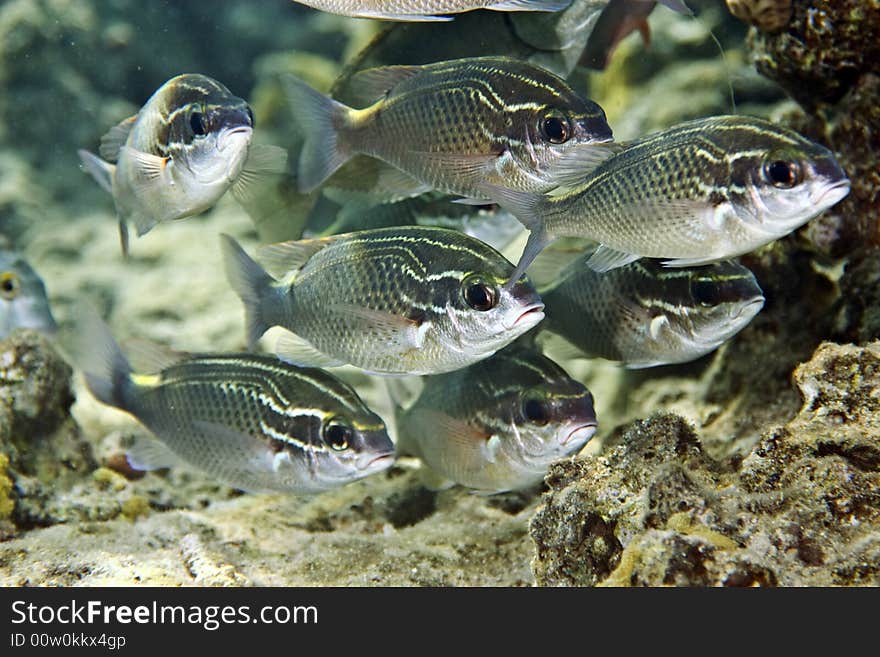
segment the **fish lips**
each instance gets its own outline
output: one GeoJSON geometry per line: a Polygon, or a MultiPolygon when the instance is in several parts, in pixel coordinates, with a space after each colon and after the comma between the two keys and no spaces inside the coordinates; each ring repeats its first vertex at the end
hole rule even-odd
{"type": "Polygon", "coordinates": [[[595,435],[598,425],[596,421],[581,424],[569,431],[560,432],[558,437],[560,445],[564,447],[570,447],[577,448],[585,444],[595,435]]]}
{"type": "Polygon", "coordinates": [[[393,463],[395,459],[395,454],[393,450],[391,452],[375,453],[368,453],[360,455],[356,462],[357,469],[364,475],[376,473],[389,468],[393,463]]]}
{"type": "Polygon", "coordinates": [[[526,330],[536,325],[545,318],[545,314],[543,311],[545,306],[543,303],[535,303],[527,306],[517,317],[512,324],[504,327],[508,330],[518,329],[526,327],[526,330]]]}
{"type": "Polygon", "coordinates": [[[817,194],[811,195],[810,202],[815,207],[825,208],[833,206],[848,195],[851,188],[851,184],[849,180],[845,178],[844,179],[834,183],[817,194]]]}

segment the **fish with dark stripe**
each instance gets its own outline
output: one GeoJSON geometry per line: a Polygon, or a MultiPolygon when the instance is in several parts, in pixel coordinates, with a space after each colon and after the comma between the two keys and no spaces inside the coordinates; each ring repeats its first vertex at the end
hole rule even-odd
{"type": "Polygon", "coordinates": [[[133,221],[138,235],[143,235],[159,222],[175,220],[198,214],[210,208],[229,190],[246,208],[255,220],[259,221],[262,208],[254,200],[261,185],[286,168],[287,151],[274,146],[252,144],[254,117],[249,105],[216,80],[200,74],[184,74],[173,78],[161,86],[138,112],[111,129],[101,140],[100,157],[81,149],[79,154],[85,168],[114,199],[119,222],[123,253],[128,251],[128,223],[133,221]]]}
{"type": "Polygon", "coordinates": [[[383,160],[397,169],[384,172],[378,183],[405,198],[431,189],[472,197],[483,182],[525,191],[546,191],[559,184],[559,178],[605,156],[595,153],[598,145],[613,139],[603,111],[596,103],[579,97],[564,80],[537,66],[511,58],[485,57],[454,60],[419,66],[390,66],[365,70],[354,75],[347,91],[369,105],[363,109],[353,109],[325,96],[292,76],[285,79],[293,117],[299,122],[305,141],[299,158],[299,186],[305,192],[317,186],[358,152],[383,160]]]}
{"type": "Polygon", "coordinates": [[[281,326],[289,331],[276,349],[280,356],[303,365],[327,366],[350,364],[370,372],[385,374],[435,374],[461,368],[492,355],[540,322],[543,317],[543,302],[526,276],[509,287],[502,287],[510,276],[514,266],[490,246],[460,232],[444,228],[406,227],[377,229],[263,247],[259,256],[276,278],[248,256],[233,239],[225,235],[223,245],[227,277],[245,304],[248,341],[251,349],[261,335],[272,326],[281,326]]]}
{"type": "Polygon", "coordinates": [[[514,277],[524,271],[545,246],[561,236],[585,238],[601,243],[588,264],[597,271],[606,271],[644,257],[665,259],[664,264],[675,267],[704,264],[750,252],[791,232],[847,195],[851,183],[831,152],[791,130],[760,119],[741,116],[719,116],[687,122],[616,148],[620,151],[583,176],[582,182],[544,195],[492,187],[477,196],[490,197],[519,218],[532,231],[514,277]]]}
{"type": "Polygon", "coordinates": [[[161,460],[171,455],[231,486],[250,491],[280,491],[310,495],[334,488],[390,467],[395,449],[380,418],[367,408],[352,388],[322,370],[295,367],[271,357],[247,354],[177,355],[176,363],[169,359],[155,374],[136,374],[98,316],[86,315],[79,320],[76,354],[90,390],[99,401],[131,413],[165,445],[139,451],[153,461],[145,464],[154,467],[173,463],[161,460]]]}
{"type": "Polygon", "coordinates": [[[398,414],[398,452],[416,454],[440,478],[487,493],[522,489],[540,483],[552,462],[576,454],[595,433],[597,424],[592,395],[583,385],[569,377],[561,367],[538,352],[518,344],[501,351],[488,360],[462,370],[425,379],[423,389],[414,403],[398,414]]]}
{"type": "Polygon", "coordinates": [[[541,291],[547,313],[540,340],[547,334],[555,334],[576,348],[581,356],[602,358],[620,362],[630,368],[642,368],[694,360],[714,350],[745,327],[763,307],[764,296],[752,272],[738,263],[726,261],[699,267],[665,268],[658,261],[643,259],[601,274],[594,271],[586,264],[591,254],[587,253],[570,264],[556,282],[541,291]]]}

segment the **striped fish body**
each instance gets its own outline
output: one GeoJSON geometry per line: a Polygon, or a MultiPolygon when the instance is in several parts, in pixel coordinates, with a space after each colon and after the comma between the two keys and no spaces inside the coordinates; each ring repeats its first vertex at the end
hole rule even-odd
{"type": "Polygon", "coordinates": [[[580,98],[562,79],[539,67],[506,57],[484,57],[449,61],[421,66],[394,66],[358,72],[348,87],[372,106],[357,111],[321,95],[294,78],[287,79],[290,104],[306,138],[300,157],[299,182],[304,191],[317,186],[353,155],[362,153],[382,160],[407,175],[384,173],[392,182],[379,181],[386,186],[419,193],[431,188],[453,194],[476,197],[481,182],[526,191],[546,191],[559,184],[558,177],[587,159],[595,158],[597,145],[611,140],[612,134],[601,108],[594,102],[580,98]]]}
{"type": "Polygon", "coordinates": [[[546,332],[561,337],[586,357],[598,357],[620,362],[631,369],[691,361],[710,352],[744,328],[763,306],[764,297],[753,274],[742,265],[729,261],[699,267],[665,268],[656,261],[640,260],[602,274],[593,271],[587,264],[589,253],[571,264],[557,283],[541,293],[547,305],[546,332]]]}
{"type": "Polygon", "coordinates": [[[192,356],[153,375],[127,374],[123,368],[117,369],[111,388],[92,375],[89,385],[99,398],[133,414],[178,457],[229,485],[251,491],[282,491],[308,495],[327,490],[390,466],[393,447],[381,419],[365,406],[352,388],[321,370],[298,368],[269,357],[247,354],[192,356]]]}
{"type": "Polygon", "coordinates": [[[353,17],[408,21],[435,21],[450,20],[443,15],[454,14],[479,9],[488,9],[502,11],[541,11],[552,12],[561,10],[570,4],[572,0],[294,0],[300,4],[331,13],[353,17]]]}
{"type": "Polygon", "coordinates": [[[289,341],[279,354],[301,364],[336,365],[346,363],[378,374],[434,374],[461,368],[491,355],[536,325],[543,317],[543,304],[531,283],[525,277],[510,288],[501,288],[514,267],[490,246],[457,231],[441,228],[413,227],[378,229],[265,247],[260,253],[271,271],[295,270],[279,282],[270,278],[229,239],[224,243],[227,276],[245,303],[251,345],[269,326],[282,326],[293,333],[300,349],[289,341]]]}
{"type": "Polygon", "coordinates": [[[56,324],[50,308],[48,299],[43,281],[26,260],[18,253],[0,248],[0,339],[6,338],[16,328],[27,328],[50,333],[56,331],[56,324]]]}
{"type": "Polygon", "coordinates": [[[790,130],[759,119],[740,116],[721,116],[687,122],[628,144],[587,175],[582,184],[544,196],[510,193],[501,189],[499,201],[533,231],[518,269],[524,269],[543,247],[556,238],[565,236],[589,238],[602,244],[591,260],[591,266],[602,272],[642,257],[665,258],[670,266],[704,264],[746,253],[785,235],[843,198],[849,192],[849,181],[830,151],[790,130]]]}
{"type": "Polygon", "coordinates": [[[570,378],[557,364],[537,352],[517,345],[500,352],[487,361],[459,371],[425,379],[421,394],[411,407],[398,413],[399,449],[413,453],[438,475],[455,483],[489,493],[526,488],[541,482],[551,462],[577,453],[595,432],[597,426],[592,396],[584,386],[570,378]]]}

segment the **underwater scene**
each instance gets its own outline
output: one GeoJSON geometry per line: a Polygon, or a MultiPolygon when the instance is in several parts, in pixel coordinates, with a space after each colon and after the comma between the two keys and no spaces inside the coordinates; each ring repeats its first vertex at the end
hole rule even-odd
{"type": "Polygon", "coordinates": [[[22,586],[878,586],[880,569],[880,1],[856,0],[227,0],[221,4],[164,0],[1,0],[0,19],[0,585],[22,586]]]}

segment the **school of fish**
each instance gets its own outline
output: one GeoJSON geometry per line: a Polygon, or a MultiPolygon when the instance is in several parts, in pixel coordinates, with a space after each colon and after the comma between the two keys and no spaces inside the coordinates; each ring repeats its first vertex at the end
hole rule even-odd
{"type": "MultiPolygon", "coordinates": [[[[137,372],[95,310],[80,311],[70,351],[96,400],[130,413],[155,436],[130,448],[129,464],[145,470],[183,463],[240,490],[315,494],[385,471],[400,454],[420,458],[431,486],[461,485],[486,495],[538,486],[554,460],[574,457],[598,430],[592,393],[543,352],[563,347],[578,358],[604,358],[635,369],[687,362],[710,353],[743,329],[762,309],[765,297],[753,273],[733,259],[785,236],[846,197],[851,184],[830,150],[779,124],[743,115],[700,117],[627,142],[617,142],[602,107],[575,91],[565,79],[581,58],[601,61],[623,35],[623,15],[642,22],[655,3],[644,0],[374,0],[302,0],[298,4],[346,16],[423,24],[416,33],[471,27],[510,11],[521,42],[512,56],[492,51],[428,62],[392,61],[381,43],[370,47],[326,95],[291,74],[282,79],[291,120],[303,138],[298,152],[256,140],[252,106],[220,82],[201,74],[180,74],[161,85],[136,114],[111,127],[95,153],[80,150],[82,166],[113,199],[123,252],[129,252],[128,225],[141,237],[159,224],[201,214],[230,192],[257,224],[271,211],[264,199],[274,181],[285,175],[314,200],[296,239],[244,247],[229,235],[216,236],[229,284],[242,301],[244,353],[185,354],[156,347],[149,367],[137,372]],[[381,418],[331,368],[345,365],[381,377],[395,403],[394,417],[381,418]],[[561,35],[607,24],[591,47],[551,46],[561,35]],[[501,253],[527,231],[525,247],[516,260],[501,253]],[[257,353],[270,328],[278,338],[267,353],[257,353]]],[[[0,336],[20,327],[55,331],[43,282],[19,255],[3,249],[0,253],[0,336]]],[[[666,0],[668,8],[691,15],[681,0],[666,0]]]]}

